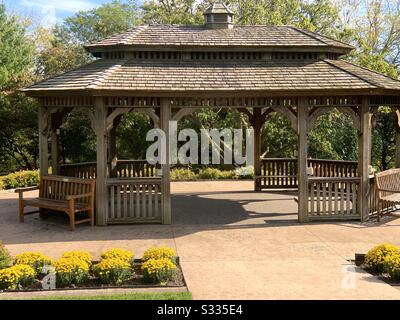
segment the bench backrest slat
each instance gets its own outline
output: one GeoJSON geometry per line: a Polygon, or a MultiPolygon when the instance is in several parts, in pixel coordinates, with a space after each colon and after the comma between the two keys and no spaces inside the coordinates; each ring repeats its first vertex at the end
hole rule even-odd
{"type": "MultiPolygon", "coordinates": [[[[376,182],[378,190],[387,190],[400,191],[400,168],[396,168],[398,169],[392,169],[381,172],[377,174],[376,175],[376,182]]],[[[385,191],[379,191],[379,198],[381,199],[394,193],[395,192],[385,191]]]]}
{"type": "MultiPolygon", "coordinates": [[[[52,175],[53,176],[41,176],[40,181],[39,197],[42,198],[54,200],[66,200],[67,195],[79,195],[83,194],[90,193],[94,196],[95,188],[95,179],[85,179],[65,177],[52,175]]],[[[77,203],[87,203],[88,199],[87,198],[77,199],[77,203]]]]}

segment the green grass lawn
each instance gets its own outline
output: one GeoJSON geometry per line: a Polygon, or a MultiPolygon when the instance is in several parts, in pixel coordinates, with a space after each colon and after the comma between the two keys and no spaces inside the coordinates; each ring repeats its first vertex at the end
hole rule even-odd
{"type": "Polygon", "coordinates": [[[179,292],[177,293],[135,293],[115,294],[109,295],[87,296],[56,296],[42,297],[24,298],[20,300],[192,300],[192,296],[190,292],[179,292]]]}

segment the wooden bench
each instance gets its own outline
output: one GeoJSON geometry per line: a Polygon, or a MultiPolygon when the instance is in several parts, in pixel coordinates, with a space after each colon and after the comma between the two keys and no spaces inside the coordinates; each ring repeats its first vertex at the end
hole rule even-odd
{"type": "Polygon", "coordinates": [[[383,204],[387,203],[394,206],[400,204],[400,168],[396,168],[398,169],[393,169],[385,171],[379,173],[375,175],[377,189],[378,193],[378,222],[380,219],[380,217],[383,212],[383,204]]]}
{"type": "Polygon", "coordinates": [[[87,222],[94,226],[94,208],[95,186],[95,179],[90,179],[70,178],[59,176],[49,175],[51,176],[44,176],[40,178],[40,183],[39,187],[19,188],[14,191],[19,194],[19,219],[23,224],[25,215],[38,212],[23,213],[26,206],[38,208],[40,213],[45,209],[64,212],[68,214],[70,221],[70,228],[72,232],[75,228],[75,225],[87,222]],[[39,190],[39,197],[32,199],[24,199],[23,195],[25,191],[39,190]],[[88,211],[89,218],[77,221],[75,219],[76,212],[84,212],[88,211]]]}

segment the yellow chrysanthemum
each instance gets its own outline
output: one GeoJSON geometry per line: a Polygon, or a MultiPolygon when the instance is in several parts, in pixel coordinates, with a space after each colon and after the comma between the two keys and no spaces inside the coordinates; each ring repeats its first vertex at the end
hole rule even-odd
{"type": "Polygon", "coordinates": [[[116,258],[109,258],[107,259],[103,259],[97,264],[93,266],[93,272],[99,279],[103,284],[121,284],[125,281],[130,279],[133,273],[130,262],[116,258]]]}
{"type": "Polygon", "coordinates": [[[145,280],[153,282],[158,282],[162,285],[166,284],[170,281],[175,279],[176,275],[177,266],[168,258],[162,258],[160,259],[150,259],[143,263],[141,268],[144,276],[145,280]]]}
{"type": "Polygon", "coordinates": [[[147,261],[151,259],[161,259],[165,258],[170,259],[170,260],[176,256],[176,252],[174,249],[167,247],[153,247],[155,248],[150,248],[144,252],[142,259],[143,262],[147,261]]]}
{"type": "Polygon", "coordinates": [[[68,252],[65,252],[62,256],[61,258],[66,258],[79,259],[86,263],[90,266],[92,262],[92,256],[89,252],[83,251],[72,251],[68,252]]]}
{"type": "Polygon", "coordinates": [[[114,248],[108,250],[101,255],[101,258],[102,260],[107,259],[117,259],[122,260],[126,262],[130,263],[134,256],[134,253],[128,250],[116,248],[114,248]]]}
{"type": "Polygon", "coordinates": [[[18,265],[28,265],[32,267],[38,275],[40,273],[44,265],[51,265],[52,261],[52,259],[39,252],[26,252],[21,254],[20,254],[15,257],[15,263],[18,265]]]}
{"type": "Polygon", "coordinates": [[[19,264],[8,268],[0,270],[0,289],[16,289],[20,286],[25,286],[31,283],[34,279],[35,275],[35,271],[32,267],[28,265],[19,264]]]}
{"type": "Polygon", "coordinates": [[[383,272],[385,259],[390,256],[395,254],[400,254],[400,248],[391,244],[382,244],[377,246],[376,246],[370,250],[368,252],[365,257],[365,263],[372,269],[377,272],[383,272]]]}

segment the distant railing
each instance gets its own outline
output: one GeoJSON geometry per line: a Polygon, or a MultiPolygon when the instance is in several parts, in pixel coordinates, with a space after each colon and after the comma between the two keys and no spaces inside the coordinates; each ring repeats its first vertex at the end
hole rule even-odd
{"type": "Polygon", "coordinates": [[[96,170],[97,166],[96,162],[89,162],[87,163],[65,164],[61,165],[60,168],[60,175],[63,176],[80,178],[87,179],[92,179],[96,178],[96,170]]]}
{"type": "MultiPolygon", "coordinates": [[[[262,189],[293,188],[298,188],[297,174],[298,172],[297,163],[297,159],[293,158],[263,158],[261,161],[261,176],[256,177],[261,188],[262,189]]],[[[321,159],[308,159],[308,166],[313,168],[313,177],[357,177],[357,162],[353,161],[319,160],[321,159]]]]}
{"type": "MultiPolygon", "coordinates": [[[[115,168],[110,168],[110,176],[113,178],[133,178],[154,177],[157,175],[156,166],[148,164],[147,160],[118,160],[115,168]]],[[[82,178],[96,178],[96,162],[90,162],[88,163],[66,164],[60,166],[60,175],[65,176],[75,177],[82,178]]]]}

